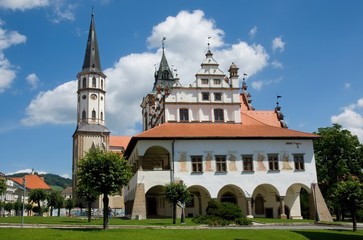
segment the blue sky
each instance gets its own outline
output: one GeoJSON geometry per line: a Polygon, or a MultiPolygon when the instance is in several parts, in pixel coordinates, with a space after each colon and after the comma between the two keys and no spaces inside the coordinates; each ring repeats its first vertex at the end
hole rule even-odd
{"type": "Polygon", "coordinates": [[[208,35],[214,57],[220,64],[220,69],[227,74],[228,67],[233,61],[240,69],[240,77],[244,71],[248,76],[247,83],[253,100],[252,104],[258,110],[271,110],[276,106],[276,95],[281,95],[280,104],[289,128],[307,132],[317,131],[319,127],[327,127],[336,122],[353,132],[363,141],[363,13],[363,2],[336,0],[245,1],[241,0],[212,1],[202,0],[155,1],[103,0],[98,1],[72,0],[0,0],[0,104],[1,108],[0,129],[0,171],[7,174],[26,169],[71,176],[72,136],[76,127],[76,76],[82,67],[92,7],[94,7],[96,28],[103,71],[107,75],[106,124],[113,135],[131,135],[140,132],[141,110],[139,106],[144,95],[152,89],[154,69],[161,59],[161,38],[166,36],[165,51],[170,65],[176,69],[182,85],[187,85],[193,82],[207,49],[208,35]]]}

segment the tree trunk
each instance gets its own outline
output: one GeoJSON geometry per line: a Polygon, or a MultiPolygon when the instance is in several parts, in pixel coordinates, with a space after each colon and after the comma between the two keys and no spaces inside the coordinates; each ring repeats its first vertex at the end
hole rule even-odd
{"type": "Polygon", "coordinates": [[[52,218],[53,214],[53,207],[51,207],[50,210],[50,215],[52,218]]]}
{"type": "Polygon", "coordinates": [[[40,216],[44,215],[42,213],[41,204],[40,206],[40,201],[38,201],[38,206],[39,210],[38,214],[39,212],[39,216],[40,216]]]}
{"type": "Polygon", "coordinates": [[[354,232],[357,231],[357,224],[356,213],[354,212],[352,212],[352,218],[353,226],[353,230],[354,232]]]}
{"type": "Polygon", "coordinates": [[[58,217],[60,217],[60,207],[58,207],[58,217]]]}
{"type": "Polygon", "coordinates": [[[172,210],[173,217],[173,224],[176,224],[176,205],[178,204],[174,203],[173,204],[173,212],[172,210]]]}
{"type": "Polygon", "coordinates": [[[103,214],[103,228],[104,230],[108,229],[108,221],[109,215],[108,217],[109,208],[108,210],[109,206],[109,199],[107,193],[104,193],[103,200],[103,207],[104,205],[103,214]]]}
{"type": "Polygon", "coordinates": [[[90,200],[88,203],[88,222],[91,222],[91,206],[92,202],[90,200]]]}

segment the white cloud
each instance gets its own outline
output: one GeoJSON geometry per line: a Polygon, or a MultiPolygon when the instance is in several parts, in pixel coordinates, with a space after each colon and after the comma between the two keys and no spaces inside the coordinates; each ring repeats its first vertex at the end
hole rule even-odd
{"type": "Polygon", "coordinates": [[[261,89],[264,84],[263,81],[253,81],[252,84],[252,88],[258,91],[259,90],[261,89]]]}
{"type": "Polygon", "coordinates": [[[351,87],[351,83],[345,83],[344,86],[344,88],[349,89],[351,87]]]}
{"type": "Polygon", "coordinates": [[[50,1],[48,0],[1,0],[0,3],[0,8],[2,8],[14,10],[22,10],[22,11],[30,9],[39,7],[43,7],[48,6],[50,1]]]}
{"type": "Polygon", "coordinates": [[[28,83],[33,91],[35,89],[37,88],[39,83],[39,79],[37,75],[34,73],[32,73],[30,74],[26,77],[27,84],[28,83]]]}
{"type": "Polygon", "coordinates": [[[254,26],[249,32],[249,36],[250,38],[254,38],[257,33],[257,28],[258,30],[257,26],[254,26]]]}
{"type": "Polygon", "coordinates": [[[22,170],[18,170],[14,172],[10,172],[5,174],[6,175],[12,175],[20,173],[25,173],[29,174],[33,172],[34,171],[41,175],[42,174],[47,174],[47,172],[41,171],[37,171],[33,169],[20,169],[22,170]]]}
{"type": "Polygon", "coordinates": [[[363,114],[362,116],[363,110],[363,98],[361,98],[355,103],[348,106],[343,109],[343,112],[337,115],[333,115],[331,118],[331,122],[340,124],[344,128],[352,132],[352,134],[353,134],[357,135],[360,140],[361,143],[363,143],[363,114]]]}
{"type": "Polygon", "coordinates": [[[52,13],[49,17],[52,22],[54,23],[58,23],[65,20],[72,21],[75,19],[75,10],[77,6],[77,4],[68,3],[71,1],[63,0],[52,0],[50,3],[50,7],[52,11],[52,13]]]}
{"type": "Polygon", "coordinates": [[[282,39],[281,37],[277,37],[273,39],[272,44],[272,49],[274,52],[278,50],[281,52],[283,52],[284,51],[285,43],[282,39]]]}
{"type": "Polygon", "coordinates": [[[26,118],[22,119],[22,124],[30,126],[42,124],[74,124],[76,121],[76,101],[77,81],[70,81],[59,86],[52,90],[44,92],[40,92],[35,99],[33,99],[29,105],[26,110],[26,118]]]}
{"type": "Polygon", "coordinates": [[[14,68],[12,65],[5,56],[3,52],[6,49],[14,45],[18,44],[23,43],[26,41],[26,36],[22,35],[15,31],[9,31],[5,29],[1,28],[4,23],[1,19],[0,21],[0,77],[0,93],[4,92],[6,88],[9,88],[12,82],[15,78],[16,76],[16,72],[14,68]]]}
{"type": "Polygon", "coordinates": [[[274,60],[271,62],[271,66],[274,68],[277,68],[282,69],[283,68],[283,64],[280,62],[276,60],[274,60]]]}
{"type": "MultiPolygon", "coordinates": [[[[154,27],[152,33],[147,39],[149,52],[135,53],[123,56],[111,67],[104,70],[107,77],[106,88],[107,92],[106,101],[106,125],[111,131],[113,135],[132,135],[139,131],[138,125],[141,124],[141,111],[140,104],[143,97],[153,89],[155,64],[158,66],[162,55],[161,42],[162,37],[166,36],[165,52],[169,65],[177,69],[181,84],[185,86],[195,81],[195,74],[200,68],[200,64],[204,60],[207,49],[208,36],[210,36],[211,49],[217,62],[221,63],[219,68],[227,74],[232,61],[240,68],[240,77],[244,72],[251,76],[267,66],[269,57],[262,45],[250,45],[245,42],[240,42],[227,46],[223,40],[224,32],[217,28],[213,20],[206,19],[202,11],[187,12],[183,11],[176,16],[171,16],[154,27]],[[156,48],[156,51],[151,51],[156,48]]],[[[47,123],[54,124],[71,123],[76,124],[76,93],[77,89],[76,80],[61,85],[54,89],[40,94],[31,102],[26,111],[26,116],[22,122],[27,125],[38,125],[47,123]]]]}

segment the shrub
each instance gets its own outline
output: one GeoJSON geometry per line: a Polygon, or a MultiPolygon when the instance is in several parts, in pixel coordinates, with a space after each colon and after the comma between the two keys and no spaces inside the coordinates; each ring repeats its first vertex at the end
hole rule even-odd
{"type": "Polygon", "coordinates": [[[193,218],[193,222],[200,224],[206,224],[210,226],[226,226],[231,224],[244,225],[250,225],[251,221],[245,218],[240,208],[235,204],[227,202],[219,203],[215,200],[210,200],[207,207],[205,216],[197,216],[193,218]]]}

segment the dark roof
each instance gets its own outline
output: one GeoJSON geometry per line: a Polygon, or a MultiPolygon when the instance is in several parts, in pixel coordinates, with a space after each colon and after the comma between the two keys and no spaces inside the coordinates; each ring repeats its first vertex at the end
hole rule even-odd
{"type": "Polygon", "coordinates": [[[103,133],[108,134],[111,132],[105,126],[97,124],[81,124],[77,127],[76,132],[94,132],[98,133],[102,132],[103,133]]]}
{"type": "Polygon", "coordinates": [[[82,72],[89,72],[87,71],[97,72],[101,73],[102,71],[100,60],[96,35],[96,32],[94,20],[94,14],[92,14],[87,43],[84,61],[82,68],[82,72]]]}

